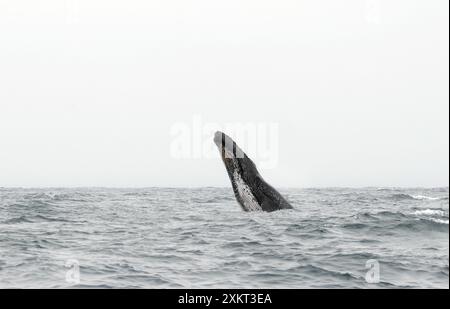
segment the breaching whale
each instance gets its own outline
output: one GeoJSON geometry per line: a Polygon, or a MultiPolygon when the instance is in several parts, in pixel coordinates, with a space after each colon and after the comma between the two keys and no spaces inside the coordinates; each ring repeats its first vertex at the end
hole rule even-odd
{"type": "Polygon", "coordinates": [[[255,165],[252,161],[239,147],[231,138],[224,133],[220,132],[215,132],[214,141],[220,152],[231,182],[236,199],[245,211],[265,211],[269,212],[282,209],[291,209],[292,207],[286,199],[263,179],[259,173],[255,165]]]}

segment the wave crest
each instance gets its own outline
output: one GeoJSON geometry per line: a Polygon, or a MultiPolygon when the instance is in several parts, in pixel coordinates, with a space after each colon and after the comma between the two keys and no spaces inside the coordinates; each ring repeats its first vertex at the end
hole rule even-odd
{"type": "Polygon", "coordinates": [[[390,196],[391,199],[398,200],[426,200],[433,201],[444,200],[448,200],[448,197],[434,197],[422,195],[413,195],[402,193],[398,194],[394,194],[390,196]]]}

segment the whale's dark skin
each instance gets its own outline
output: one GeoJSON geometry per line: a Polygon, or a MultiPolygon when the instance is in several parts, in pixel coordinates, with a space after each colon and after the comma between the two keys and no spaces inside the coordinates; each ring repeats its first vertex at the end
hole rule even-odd
{"type": "Polygon", "coordinates": [[[244,211],[265,211],[270,212],[283,209],[291,209],[293,208],[285,198],[276,190],[265,181],[259,173],[254,163],[239,147],[229,136],[221,132],[216,132],[214,139],[215,143],[218,147],[232,185],[235,196],[244,211]]]}

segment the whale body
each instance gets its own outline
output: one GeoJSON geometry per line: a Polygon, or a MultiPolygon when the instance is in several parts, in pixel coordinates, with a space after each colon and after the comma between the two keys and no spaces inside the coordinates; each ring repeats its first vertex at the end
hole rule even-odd
{"type": "Polygon", "coordinates": [[[223,161],[232,185],[235,196],[238,202],[244,211],[265,211],[269,212],[277,210],[293,208],[285,198],[276,190],[265,181],[259,173],[254,163],[229,136],[222,132],[215,132],[214,141],[219,149],[223,161]]]}

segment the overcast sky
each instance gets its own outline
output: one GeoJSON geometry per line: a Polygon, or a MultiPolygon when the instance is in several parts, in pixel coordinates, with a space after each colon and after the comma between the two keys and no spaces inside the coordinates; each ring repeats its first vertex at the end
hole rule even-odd
{"type": "MultiPolygon", "coordinates": [[[[219,157],[177,158],[171,154],[174,124],[185,123],[189,128],[196,119],[221,126],[236,123],[264,124],[277,123],[279,127],[276,145],[277,165],[261,172],[268,182],[279,187],[346,186],[449,186],[449,0],[340,1],[262,0],[163,0],[157,1],[115,0],[0,0],[0,186],[229,186],[229,181],[219,157]]],[[[262,160],[258,153],[248,153],[257,164],[262,160]]]]}

